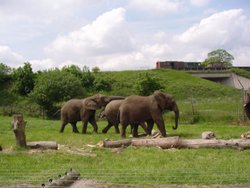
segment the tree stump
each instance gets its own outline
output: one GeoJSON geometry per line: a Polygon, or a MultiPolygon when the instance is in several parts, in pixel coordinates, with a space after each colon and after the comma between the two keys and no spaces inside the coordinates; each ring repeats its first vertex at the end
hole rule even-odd
{"type": "Polygon", "coordinates": [[[16,141],[17,146],[24,148],[26,148],[27,145],[26,144],[25,127],[27,122],[24,121],[23,116],[22,114],[15,114],[13,117],[13,121],[11,123],[13,131],[15,135],[16,141]]]}

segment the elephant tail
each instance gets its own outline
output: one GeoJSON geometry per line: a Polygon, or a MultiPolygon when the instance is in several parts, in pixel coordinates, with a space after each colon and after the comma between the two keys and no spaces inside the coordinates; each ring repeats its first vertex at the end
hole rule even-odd
{"type": "Polygon", "coordinates": [[[117,116],[116,119],[117,117],[117,122],[120,122],[120,110],[118,110],[117,116]]]}
{"type": "Polygon", "coordinates": [[[52,115],[55,116],[60,112],[61,112],[61,109],[59,109],[52,115]]]}

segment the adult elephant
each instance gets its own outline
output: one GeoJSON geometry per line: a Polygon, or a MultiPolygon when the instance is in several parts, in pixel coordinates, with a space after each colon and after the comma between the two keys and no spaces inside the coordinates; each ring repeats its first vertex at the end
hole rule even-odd
{"type": "Polygon", "coordinates": [[[102,107],[105,107],[109,102],[113,100],[124,99],[124,97],[116,96],[107,96],[99,94],[98,94],[91,96],[84,99],[72,99],[66,102],[61,109],[61,120],[62,122],[60,132],[63,132],[66,125],[69,123],[72,125],[73,132],[77,133],[79,132],[76,125],[78,121],[82,121],[83,126],[82,131],[83,134],[87,132],[87,125],[89,121],[92,126],[93,126],[93,131],[97,133],[98,129],[98,127],[96,123],[95,116],[96,110],[102,107]]]}
{"type": "MultiPolygon", "coordinates": [[[[124,100],[115,100],[113,101],[112,101],[106,106],[104,111],[102,113],[102,117],[105,117],[108,122],[108,124],[102,131],[102,133],[107,133],[109,129],[113,126],[115,127],[115,131],[116,133],[120,133],[119,127],[118,126],[120,122],[118,112],[119,114],[119,108],[124,100]]],[[[140,123],[141,127],[143,128],[145,132],[147,132],[147,128],[145,124],[146,123],[140,123]]],[[[133,130],[132,126],[131,125],[131,130],[133,130]]]]}
{"type": "Polygon", "coordinates": [[[152,129],[155,122],[162,136],[166,138],[166,131],[163,118],[163,112],[166,110],[175,111],[175,126],[173,126],[173,129],[178,129],[179,110],[175,100],[172,96],[166,93],[159,91],[155,91],[152,95],[148,96],[130,96],[126,98],[119,108],[120,122],[122,126],[121,137],[126,137],[126,128],[130,123],[133,127],[133,137],[138,135],[137,129],[138,131],[138,122],[148,122],[148,129],[146,133],[151,134],[152,129]]]}
{"type": "Polygon", "coordinates": [[[246,94],[246,99],[244,105],[244,110],[249,120],[250,120],[250,88],[249,88],[246,94]]]}

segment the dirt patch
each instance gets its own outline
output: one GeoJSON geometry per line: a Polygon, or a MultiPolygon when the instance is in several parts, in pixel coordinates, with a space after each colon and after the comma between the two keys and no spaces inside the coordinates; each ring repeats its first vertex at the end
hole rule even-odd
{"type": "Polygon", "coordinates": [[[201,185],[156,185],[117,185],[105,183],[103,183],[93,180],[84,180],[82,179],[77,181],[69,188],[249,188],[249,185],[232,185],[228,186],[216,185],[211,186],[201,185]]]}

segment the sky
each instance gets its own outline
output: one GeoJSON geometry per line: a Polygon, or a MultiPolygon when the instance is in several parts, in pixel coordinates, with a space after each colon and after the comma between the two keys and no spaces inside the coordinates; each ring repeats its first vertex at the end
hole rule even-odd
{"type": "Polygon", "coordinates": [[[60,68],[74,64],[81,68],[85,66],[92,68],[98,66],[102,71],[153,69],[157,61],[174,60],[179,61],[202,61],[206,59],[209,52],[218,49],[224,49],[234,56],[233,66],[250,66],[250,0],[244,0],[52,0],[0,0],[0,62],[14,68],[23,66],[25,62],[30,62],[34,71],[50,69],[56,67],[60,68]]]}

